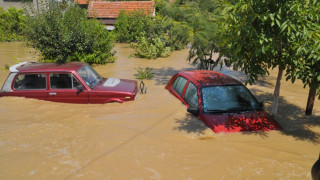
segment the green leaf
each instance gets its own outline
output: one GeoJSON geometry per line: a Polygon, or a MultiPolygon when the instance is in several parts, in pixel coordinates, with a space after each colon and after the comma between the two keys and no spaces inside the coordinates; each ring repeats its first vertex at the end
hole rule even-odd
{"type": "Polygon", "coordinates": [[[279,21],[278,20],[277,18],[276,21],[276,25],[277,23],[278,27],[281,27],[281,25],[279,21]]]}
{"type": "Polygon", "coordinates": [[[281,33],[288,27],[286,21],[284,24],[283,22],[281,29],[280,33],[281,33]]]}

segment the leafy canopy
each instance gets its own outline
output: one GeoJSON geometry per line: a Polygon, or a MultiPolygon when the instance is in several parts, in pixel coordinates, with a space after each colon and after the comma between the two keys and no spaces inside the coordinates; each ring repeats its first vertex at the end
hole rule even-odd
{"type": "Polygon", "coordinates": [[[170,55],[171,51],[176,50],[184,49],[186,45],[190,42],[190,28],[184,23],[179,22],[175,21],[171,18],[164,16],[160,14],[154,17],[149,16],[142,12],[137,11],[130,13],[121,12],[117,21],[115,25],[116,36],[118,42],[128,42],[133,43],[132,46],[135,50],[135,56],[145,58],[151,59],[155,59],[159,57],[166,57],[170,55]]]}
{"type": "Polygon", "coordinates": [[[101,23],[94,19],[87,19],[86,11],[77,6],[67,5],[65,8],[57,7],[56,4],[49,3],[46,8],[42,8],[40,12],[32,11],[34,15],[28,14],[26,27],[24,33],[27,39],[28,44],[37,49],[41,53],[43,61],[56,62],[61,63],[73,61],[82,61],[91,64],[102,64],[115,61],[115,56],[114,58],[115,51],[112,50],[113,46],[113,35],[107,31],[101,23]]]}
{"type": "Polygon", "coordinates": [[[0,9],[0,41],[8,41],[21,40],[22,38],[22,30],[24,29],[25,23],[25,17],[23,14],[23,10],[21,9],[17,9],[14,7],[10,7],[6,12],[1,6],[0,9]]]}
{"type": "Polygon", "coordinates": [[[226,20],[223,27],[223,38],[226,39],[226,43],[222,44],[225,48],[224,55],[228,56],[234,68],[244,71],[249,77],[249,84],[256,80],[260,77],[268,74],[269,68],[279,67],[286,70],[286,79],[293,82],[298,78],[302,80],[305,85],[319,84],[320,76],[319,56],[320,12],[319,0],[294,0],[290,1],[282,0],[242,0],[235,3],[229,3],[226,9],[226,20]]]}

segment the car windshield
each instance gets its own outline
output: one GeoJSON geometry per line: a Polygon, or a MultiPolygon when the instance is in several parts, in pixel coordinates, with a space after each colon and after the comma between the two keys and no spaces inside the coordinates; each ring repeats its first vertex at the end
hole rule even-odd
{"type": "Polygon", "coordinates": [[[214,86],[206,87],[202,88],[202,95],[203,100],[204,112],[231,112],[248,111],[261,109],[257,101],[253,95],[242,85],[230,85],[228,86],[214,86]]]}
{"type": "Polygon", "coordinates": [[[95,87],[102,79],[102,78],[91,66],[87,65],[83,66],[77,70],[78,75],[79,75],[86,84],[91,88],[95,87]]]}

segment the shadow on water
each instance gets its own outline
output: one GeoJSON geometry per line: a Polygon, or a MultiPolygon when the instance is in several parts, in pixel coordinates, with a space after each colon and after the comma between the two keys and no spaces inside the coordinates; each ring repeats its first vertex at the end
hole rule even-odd
{"type": "Polygon", "coordinates": [[[212,70],[219,72],[223,74],[231,77],[243,83],[247,80],[247,76],[243,72],[239,71],[232,70],[232,69],[225,66],[224,67],[223,65],[221,69],[219,65],[212,70]]]}
{"type": "MultiPolygon", "coordinates": [[[[154,74],[154,78],[156,81],[156,85],[166,85],[173,75],[181,71],[186,71],[195,70],[198,68],[194,67],[178,69],[175,69],[171,67],[167,67],[165,68],[153,69],[152,71],[154,74]]],[[[245,82],[247,78],[247,76],[243,73],[239,71],[234,71],[230,69],[225,67],[221,69],[218,67],[214,68],[215,69],[213,70],[221,73],[232,77],[242,82],[245,82]]]]}
{"type": "MultiPolygon", "coordinates": [[[[291,136],[298,140],[311,142],[315,144],[320,144],[320,133],[312,130],[312,127],[320,126],[320,116],[304,116],[304,109],[297,106],[288,102],[282,97],[279,98],[278,114],[276,117],[276,119],[281,125],[283,129],[281,131],[282,135],[291,136]]],[[[173,128],[176,130],[183,131],[187,133],[192,133],[203,134],[207,127],[200,121],[195,117],[190,114],[186,114],[184,118],[176,120],[177,126],[173,128]]],[[[271,112],[271,106],[273,94],[271,93],[260,92],[262,90],[254,89],[251,91],[256,92],[255,95],[258,100],[264,102],[265,106],[267,104],[269,105],[264,107],[266,111],[271,112]]],[[[242,132],[242,134],[254,134],[266,138],[268,137],[268,131],[255,131],[253,132],[242,132]]]]}
{"type": "MultiPolygon", "coordinates": [[[[275,119],[282,125],[283,129],[281,132],[285,135],[292,136],[298,140],[309,141],[317,144],[320,143],[320,133],[312,131],[311,128],[316,126],[320,126],[320,116],[305,116],[304,113],[305,109],[299,107],[294,104],[290,103],[280,96],[279,99],[278,110],[278,114],[275,119]]],[[[269,112],[271,112],[271,106],[273,97],[272,93],[263,92],[255,95],[258,100],[264,102],[264,104],[269,104],[271,105],[264,108],[269,112]]],[[[256,92],[262,91],[255,89],[252,90],[256,92]]]]}
{"type": "Polygon", "coordinates": [[[187,113],[185,117],[186,118],[180,119],[176,119],[177,126],[173,128],[175,130],[184,131],[188,133],[195,133],[201,135],[203,135],[205,130],[207,129],[207,127],[203,122],[199,120],[194,116],[189,113],[187,113]]]}
{"type": "Polygon", "coordinates": [[[269,76],[263,76],[265,77],[260,77],[259,80],[253,83],[255,85],[266,87],[274,87],[274,84],[270,83],[270,81],[275,82],[276,80],[276,78],[273,78],[269,76]]]}
{"type": "Polygon", "coordinates": [[[154,78],[152,78],[156,81],[156,85],[166,85],[173,75],[181,71],[195,70],[196,69],[192,67],[190,68],[175,69],[171,67],[167,67],[165,68],[153,69],[152,71],[154,74],[154,78]]]}

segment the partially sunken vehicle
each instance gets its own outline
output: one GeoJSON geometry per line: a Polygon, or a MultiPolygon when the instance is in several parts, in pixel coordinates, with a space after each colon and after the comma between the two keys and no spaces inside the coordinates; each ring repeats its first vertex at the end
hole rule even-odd
{"type": "Polygon", "coordinates": [[[7,96],[16,96],[57,102],[72,103],[96,103],[121,102],[134,100],[137,96],[138,90],[137,81],[124,79],[110,78],[102,78],[92,67],[85,63],[76,62],[63,64],[47,63],[37,63],[23,62],[10,67],[10,72],[0,92],[0,97],[7,96]]]}
{"type": "Polygon", "coordinates": [[[259,103],[249,90],[242,84],[238,81],[230,77],[215,71],[199,70],[195,70],[193,71],[183,71],[174,75],[168,83],[166,87],[170,92],[172,94],[188,107],[187,111],[196,116],[216,133],[223,132],[263,131],[281,129],[281,127],[270,114],[263,110],[263,103],[259,103]]]}

